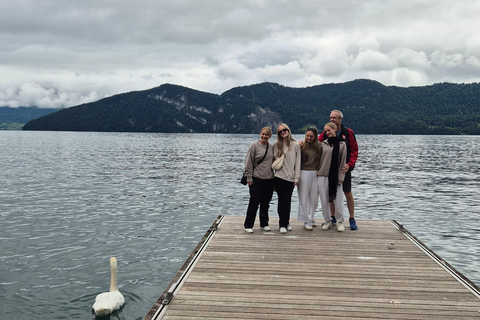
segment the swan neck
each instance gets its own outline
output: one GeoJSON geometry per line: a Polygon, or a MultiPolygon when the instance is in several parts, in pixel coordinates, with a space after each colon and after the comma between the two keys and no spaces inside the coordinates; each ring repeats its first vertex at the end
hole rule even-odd
{"type": "Polygon", "coordinates": [[[110,292],[117,291],[118,291],[117,284],[117,269],[116,262],[115,264],[111,264],[111,275],[110,288],[110,292]]]}

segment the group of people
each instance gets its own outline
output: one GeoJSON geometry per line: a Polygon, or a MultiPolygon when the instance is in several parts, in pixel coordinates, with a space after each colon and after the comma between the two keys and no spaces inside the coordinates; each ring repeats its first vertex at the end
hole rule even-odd
{"type": "Polygon", "coordinates": [[[322,230],[327,230],[335,226],[340,232],[345,230],[344,222],[342,190],[345,195],[349,214],[350,229],[358,230],[354,216],[354,200],[351,188],[351,174],[358,156],[358,145],[353,131],[342,124],[343,114],[338,110],[332,110],[330,116],[330,121],[324,127],[320,135],[315,127],[310,127],[306,130],[304,141],[297,141],[293,138],[289,127],[283,123],[277,127],[277,139],[273,145],[268,141],[272,136],[272,130],[269,126],[262,128],[259,140],[251,144],[248,149],[245,164],[245,174],[249,188],[250,197],[244,224],[245,232],[252,233],[258,209],[260,206],[260,228],[266,231],[270,231],[268,211],[275,187],[278,197],[278,203],[279,229],[280,233],[285,234],[292,230],[290,224],[291,200],[295,186],[297,186],[299,204],[297,220],[304,223],[304,229],[311,230],[316,227],[315,212],[318,206],[318,200],[320,196],[323,219],[322,230]]]}

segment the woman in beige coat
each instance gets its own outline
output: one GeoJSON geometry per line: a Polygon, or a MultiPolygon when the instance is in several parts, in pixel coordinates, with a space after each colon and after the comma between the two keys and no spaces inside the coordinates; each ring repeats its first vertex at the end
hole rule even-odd
{"type": "Polygon", "coordinates": [[[322,209],[322,213],[326,222],[322,226],[322,230],[329,230],[332,226],[330,208],[330,202],[335,203],[335,217],[337,221],[337,231],[341,232],[344,231],[342,184],[345,176],[341,169],[345,165],[347,152],[346,147],[346,143],[336,135],[336,125],[330,121],[324,128],[324,132],[328,138],[321,143],[321,154],[320,167],[317,174],[318,180],[318,189],[321,201],[322,209]]]}

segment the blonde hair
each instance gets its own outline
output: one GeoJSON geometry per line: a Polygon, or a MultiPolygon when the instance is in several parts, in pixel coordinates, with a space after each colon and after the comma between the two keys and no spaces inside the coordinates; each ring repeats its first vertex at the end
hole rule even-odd
{"type": "Polygon", "coordinates": [[[282,126],[288,129],[288,136],[286,140],[287,150],[288,151],[290,144],[291,141],[297,141],[292,137],[290,128],[284,123],[282,123],[277,126],[277,139],[275,143],[276,143],[278,148],[277,153],[277,157],[279,157],[282,155],[283,151],[283,146],[284,140],[278,130],[279,127],[282,126]]]}
{"type": "Polygon", "coordinates": [[[267,126],[265,127],[263,127],[260,132],[260,133],[265,130],[269,134],[270,138],[272,135],[272,131],[271,127],[267,126]]]}
{"type": "Polygon", "coordinates": [[[337,127],[333,122],[329,122],[324,126],[328,126],[334,130],[337,131],[337,127]]]}

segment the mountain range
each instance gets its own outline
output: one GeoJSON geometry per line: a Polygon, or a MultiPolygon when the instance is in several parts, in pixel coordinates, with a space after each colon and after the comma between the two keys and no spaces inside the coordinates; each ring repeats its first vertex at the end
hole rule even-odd
{"type": "Polygon", "coordinates": [[[84,131],[120,132],[211,133],[258,133],[263,126],[270,126],[275,129],[279,123],[284,122],[296,133],[302,132],[311,125],[321,128],[329,121],[330,110],[339,109],[344,113],[343,123],[359,134],[480,134],[480,83],[464,84],[442,83],[426,86],[408,88],[384,85],[372,80],[359,79],[353,81],[337,84],[326,84],[302,88],[286,87],[276,83],[265,83],[233,88],[219,95],[200,91],[177,85],[166,84],[147,90],[130,92],[116,95],[93,102],[59,110],[30,121],[23,126],[23,130],[84,131]]]}
{"type": "Polygon", "coordinates": [[[31,120],[59,110],[58,108],[49,108],[49,109],[33,107],[20,107],[16,108],[8,107],[0,107],[0,130],[21,130],[25,123],[31,120]]]}

